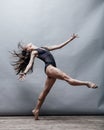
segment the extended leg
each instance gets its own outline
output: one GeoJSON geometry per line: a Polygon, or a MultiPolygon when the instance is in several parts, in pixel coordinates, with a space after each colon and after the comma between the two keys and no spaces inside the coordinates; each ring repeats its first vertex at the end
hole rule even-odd
{"type": "Polygon", "coordinates": [[[50,65],[50,66],[47,67],[47,72],[46,70],[47,75],[49,75],[51,77],[55,77],[57,79],[65,80],[66,81],[70,84],[74,86],[86,85],[87,87],[92,88],[97,88],[96,84],[93,83],[88,81],[82,81],[74,79],[69,76],[68,75],[57,68],[54,67],[50,65]]]}
{"type": "Polygon", "coordinates": [[[45,87],[43,91],[41,93],[38,99],[35,109],[32,110],[34,111],[32,111],[35,117],[35,120],[38,120],[39,111],[47,95],[52,87],[56,80],[55,78],[51,78],[47,77],[47,79],[45,83],[45,87]]]}

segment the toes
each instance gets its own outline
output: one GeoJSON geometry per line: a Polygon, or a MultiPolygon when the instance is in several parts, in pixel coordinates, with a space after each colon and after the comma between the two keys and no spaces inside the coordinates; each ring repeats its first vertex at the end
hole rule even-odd
{"type": "Polygon", "coordinates": [[[91,88],[95,89],[98,88],[98,87],[99,86],[95,85],[91,88]]]}
{"type": "Polygon", "coordinates": [[[38,118],[39,114],[39,110],[37,110],[33,109],[32,112],[35,118],[35,120],[40,120],[38,118]]]}
{"type": "Polygon", "coordinates": [[[95,87],[98,88],[98,86],[95,87]]]}
{"type": "Polygon", "coordinates": [[[91,82],[89,82],[88,88],[92,88],[95,89],[99,87],[95,84],[91,82]]]}
{"type": "Polygon", "coordinates": [[[38,118],[39,112],[35,112],[35,120],[40,120],[38,118]]]}
{"type": "Polygon", "coordinates": [[[97,84],[95,87],[96,88],[98,88],[97,84]]]}

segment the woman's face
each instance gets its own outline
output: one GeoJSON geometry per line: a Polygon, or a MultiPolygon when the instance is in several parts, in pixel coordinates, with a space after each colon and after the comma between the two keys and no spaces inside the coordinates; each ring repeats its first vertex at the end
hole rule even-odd
{"type": "Polygon", "coordinates": [[[29,43],[24,47],[29,51],[31,51],[37,48],[38,48],[38,47],[31,43],[29,43]]]}
{"type": "Polygon", "coordinates": [[[30,43],[26,45],[26,49],[29,51],[33,50],[34,49],[34,45],[31,43],[30,43]]]}

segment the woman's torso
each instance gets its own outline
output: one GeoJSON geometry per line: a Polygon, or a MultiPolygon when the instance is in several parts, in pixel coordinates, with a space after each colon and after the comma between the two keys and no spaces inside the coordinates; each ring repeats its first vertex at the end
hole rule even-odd
{"type": "Polygon", "coordinates": [[[51,64],[52,65],[56,67],[56,63],[53,56],[48,49],[44,47],[40,47],[40,48],[35,49],[38,53],[37,58],[41,59],[45,64],[45,68],[49,65],[51,64]]]}

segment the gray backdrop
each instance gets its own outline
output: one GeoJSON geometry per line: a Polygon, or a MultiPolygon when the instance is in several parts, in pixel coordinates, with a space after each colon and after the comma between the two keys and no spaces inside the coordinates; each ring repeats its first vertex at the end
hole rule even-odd
{"type": "Polygon", "coordinates": [[[104,50],[104,0],[0,0],[0,115],[32,115],[31,111],[34,107],[40,93],[43,89],[46,76],[44,72],[44,63],[38,59],[35,60],[34,71],[31,75],[27,75],[25,81],[19,81],[11,65],[10,66],[11,58],[9,51],[17,48],[17,43],[21,40],[26,43],[31,42],[38,46],[51,45],[62,43],[70,37],[72,33],[77,33],[80,38],[76,39],[66,46],[60,50],[56,50],[52,52],[56,60],[58,67],[74,78],[81,80],[89,80],[98,84],[99,88],[97,89],[90,89],[84,86],[74,87],[61,80],[57,80],[47,97],[41,109],[40,114],[47,115],[58,115],[89,114],[104,114],[104,50]]]}

